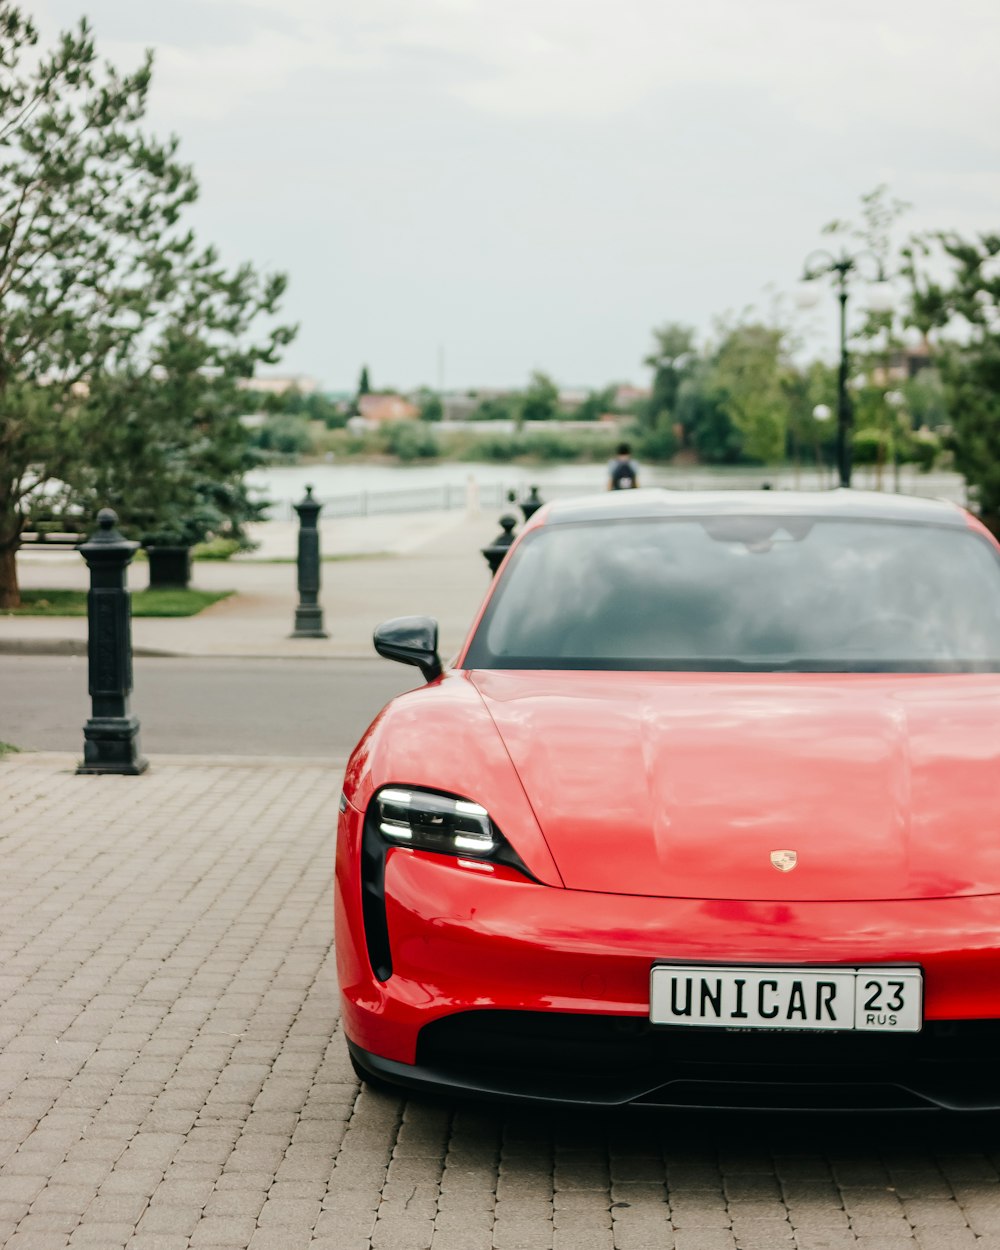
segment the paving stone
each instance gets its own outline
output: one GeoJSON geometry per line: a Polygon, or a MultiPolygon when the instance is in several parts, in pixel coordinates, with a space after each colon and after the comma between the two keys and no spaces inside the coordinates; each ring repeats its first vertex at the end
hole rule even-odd
{"type": "Polygon", "coordinates": [[[74,1248],[83,1245],[94,1247],[98,1250],[115,1250],[126,1245],[134,1233],[134,1226],[129,1222],[109,1223],[94,1222],[80,1225],[70,1236],[69,1245],[74,1248]]]}
{"type": "Polygon", "coordinates": [[[711,1122],[692,1117],[682,1133],[676,1121],[459,1106],[358,1089],[338,1029],[329,917],[329,817],[340,789],[335,770],[284,765],[191,767],[167,761],[135,787],[113,779],[81,779],[39,763],[0,769],[0,792],[20,775],[18,803],[0,802],[0,824],[16,810],[17,832],[0,841],[0,877],[16,910],[0,909],[0,1082],[15,1091],[0,1103],[0,1246],[43,1236],[103,1250],[197,1250],[197,1246],[265,1250],[538,1250],[897,1250],[1000,1250],[1000,1157],[964,1144],[944,1154],[934,1133],[914,1131],[901,1149],[878,1147],[879,1132],[829,1151],[830,1134],[801,1119],[777,1152],[737,1117],[711,1122]]]}
{"type": "Polygon", "coordinates": [[[914,1228],[914,1241],[910,1243],[911,1248],[916,1245],[921,1250],[1000,1250],[1000,1239],[978,1239],[970,1229],[945,1229],[935,1227],[930,1229],[914,1228]]]}
{"type": "Polygon", "coordinates": [[[116,1193],[104,1195],[103,1191],[93,1200],[84,1213],[84,1219],[89,1222],[103,1223],[107,1224],[128,1222],[135,1225],[147,1207],[147,1196],[142,1193],[116,1193]]]}
{"type": "Polygon", "coordinates": [[[198,1206],[186,1206],[162,1204],[148,1206],[136,1227],[136,1231],[144,1233],[167,1233],[189,1237],[202,1217],[202,1208],[198,1206]]]}
{"type": "Polygon", "coordinates": [[[79,1222],[79,1216],[76,1211],[66,1212],[51,1212],[28,1213],[17,1225],[17,1231],[20,1236],[29,1233],[47,1233],[54,1239],[55,1235],[60,1234],[68,1238],[79,1222]]]}
{"type": "Polygon", "coordinates": [[[727,1230],[705,1229],[676,1229],[674,1233],[674,1245],[677,1250],[737,1250],[737,1243],[731,1232],[727,1230]]]}
{"type": "Polygon", "coordinates": [[[126,1244],[126,1250],[188,1250],[188,1238],[184,1236],[175,1236],[167,1234],[136,1234],[126,1244]]]}
{"type": "Polygon", "coordinates": [[[857,1239],[849,1229],[795,1229],[795,1240],[796,1250],[857,1250],[857,1239]]]}
{"type": "Polygon", "coordinates": [[[48,1231],[22,1232],[18,1230],[3,1242],[4,1250],[53,1250],[57,1247],[63,1247],[69,1244],[68,1237],[48,1231]]]}
{"type": "Polygon", "coordinates": [[[257,1226],[254,1218],[227,1216],[205,1216],[196,1225],[190,1237],[191,1247],[209,1246],[242,1247],[246,1246],[253,1236],[257,1226]]]}

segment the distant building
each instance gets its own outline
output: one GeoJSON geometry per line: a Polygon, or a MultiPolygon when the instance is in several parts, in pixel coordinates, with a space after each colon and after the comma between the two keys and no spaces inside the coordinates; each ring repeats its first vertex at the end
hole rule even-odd
{"type": "Polygon", "coordinates": [[[901,383],[913,378],[924,369],[934,365],[930,343],[924,340],[917,345],[894,350],[889,355],[885,364],[873,366],[870,371],[870,379],[873,385],[880,387],[901,383]]]}
{"type": "Polygon", "coordinates": [[[348,419],[348,428],[355,432],[363,432],[377,429],[389,423],[418,420],[420,415],[419,407],[398,394],[378,394],[368,393],[356,397],[357,414],[348,419]]]}
{"type": "Polygon", "coordinates": [[[483,388],[472,391],[443,393],[441,397],[444,421],[468,421],[486,400],[504,398],[512,393],[509,389],[483,388]]]}
{"type": "Polygon", "coordinates": [[[268,376],[256,376],[252,378],[239,380],[238,386],[242,389],[263,393],[280,395],[294,390],[304,395],[313,394],[319,390],[319,381],[308,375],[272,375],[268,376]]]}
{"type": "Polygon", "coordinates": [[[568,413],[576,412],[588,398],[588,391],[580,388],[562,388],[558,394],[558,406],[561,411],[568,413]]]}
{"type": "Polygon", "coordinates": [[[420,410],[417,406],[398,394],[376,394],[368,393],[358,397],[357,406],[360,417],[369,422],[379,425],[383,423],[404,420],[414,420],[419,418],[420,410]]]}
{"type": "Polygon", "coordinates": [[[627,409],[638,403],[648,400],[652,396],[649,388],[639,387],[628,384],[622,384],[616,388],[613,398],[613,405],[615,409],[627,409]]]}

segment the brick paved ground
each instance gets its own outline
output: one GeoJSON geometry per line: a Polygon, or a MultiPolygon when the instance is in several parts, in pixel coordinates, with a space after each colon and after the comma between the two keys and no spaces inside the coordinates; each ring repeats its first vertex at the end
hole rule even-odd
{"type": "Polygon", "coordinates": [[[0,1243],[11,1249],[184,1250],[188,1247],[343,1250],[785,1250],[1000,1249],[1000,1153],[992,1152],[994,1126],[893,1124],[885,1121],[511,1114],[489,1108],[414,1101],[357,1090],[338,1028],[330,934],[331,842],[339,779],[337,770],[306,761],[247,765],[160,760],[144,779],[75,778],[66,758],[0,762],[0,1243]]]}

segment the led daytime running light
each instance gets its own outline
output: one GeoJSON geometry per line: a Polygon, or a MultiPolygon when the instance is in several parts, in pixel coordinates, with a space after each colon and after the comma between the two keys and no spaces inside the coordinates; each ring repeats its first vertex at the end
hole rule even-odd
{"type": "Polygon", "coordinates": [[[392,843],[448,854],[463,854],[489,858],[500,846],[502,840],[496,832],[485,808],[474,802],[428,791],[414,791],[388,787],[377,795],[379,815],[379,830],[382,836],[392,843]]]}

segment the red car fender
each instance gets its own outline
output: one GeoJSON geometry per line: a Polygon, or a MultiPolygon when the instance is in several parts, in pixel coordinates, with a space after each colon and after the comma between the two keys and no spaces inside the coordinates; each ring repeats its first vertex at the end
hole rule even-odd
{"type": "Polygon", "coordinates": [[[365,811],[375,791],[386,785],[402,786],[413,785],[462,797],[481,804],[537,880],[549,886],[563,887],[562,880],[515,769],[480,694],[464,672],[450,671],[430,684],[401,696],[381,712],[366,732],[348,762],[344,785],[345,798],[359,811],[365,811]]]}

